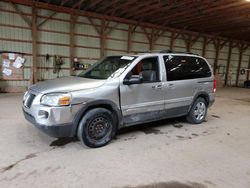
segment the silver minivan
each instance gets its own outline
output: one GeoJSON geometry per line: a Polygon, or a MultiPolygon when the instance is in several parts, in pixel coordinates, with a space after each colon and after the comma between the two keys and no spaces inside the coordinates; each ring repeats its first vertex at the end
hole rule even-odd
{"type": "Polygon", "coordinates": [[[56,137],[73,137],[77,135],[80,141],[84,144],[90,147],[100,147],[105,145],[110,142],[115,135],[117,130],[123,127],[174,117],[185,116],[188,122],[198,124],[203,122],[207,113],[207,108],[213,104],[215,96],[216,87],[216,83],[211,67],[203,57],[187,53],[158,52],[160,53],[145,53],[133,55],[118,55],[105,57],[85,71],[76,76],[72,76],[49,80],[32,85],[23,97],[23,110],[25,118],[41,130],[51,136],[56,137]]]}

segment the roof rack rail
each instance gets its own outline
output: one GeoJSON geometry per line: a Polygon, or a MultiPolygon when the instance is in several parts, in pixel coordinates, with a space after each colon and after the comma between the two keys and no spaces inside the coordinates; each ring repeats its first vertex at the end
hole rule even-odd
{"type": "Polygon", "coordinates": [[[191,52],[184,52],[169,50],[170,49],[166,50],[155,50],[141,51],[135,52],[138,53],[181,53],[190,54],[194,54],[191,52]]]}
{"type": "Polygon", "coordinates": [[[181,52],[169,50],[162,50],[158,52],[161,53],[181,53],[190,54],[194,54],[191,52],[181,52]]]}

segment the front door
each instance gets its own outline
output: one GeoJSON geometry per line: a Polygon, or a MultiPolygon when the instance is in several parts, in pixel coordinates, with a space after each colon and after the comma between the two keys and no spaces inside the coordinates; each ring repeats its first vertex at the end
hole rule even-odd
{"type": "Polygon", "coordinates": [[[136,66],[128,73],[127,77],[131,77],[131,75],[139,75],[142,77],[142,81],[140,84],[126,85],[123,84],[123,80],[121,80],[120,89],[121,107],[124,118],[125,125],[130,125],[142,122],[150,121],[158,118],[163,115],[164,107],[164,89],[163,84],[161,81],[161,76],[159,66],[159,57],[148,57],[150,58],[145,58],[138,62],[136,66]]]}

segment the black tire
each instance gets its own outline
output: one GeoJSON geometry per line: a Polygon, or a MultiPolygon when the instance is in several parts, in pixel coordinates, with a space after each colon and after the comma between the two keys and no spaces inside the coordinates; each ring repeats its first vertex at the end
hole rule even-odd
{"type": "Polygon", "coordinates": [[[94,148],[101,147],[105,145],[111,141],[115,135],[116,131],[116,127],[115,122],[113,115],[109,110],[102,108],[96,108],[88,111],[82,118],[79,124],[77,135],[82,144],[84,144],[89,147],[94,148]]]}
{"type": "Polygon", "coordinates": [[[187,116],[186,117],[187,121],[190,123],[194,124],[198,124],[202,123],[205,119],[207,114],[207,104],[204,98],[199,97],[199,98],[196,99],[191,108],[187,116]]]}

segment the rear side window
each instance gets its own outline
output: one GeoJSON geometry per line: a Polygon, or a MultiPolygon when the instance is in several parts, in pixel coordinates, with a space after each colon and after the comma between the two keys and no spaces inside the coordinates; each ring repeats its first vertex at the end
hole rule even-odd
{"type": "Polygon", "coordinates": [[[164,60],[167,74],[167,80],[170,81],[178,80],[193,79],[199,78],[210,77],[211,75],[211,71],[205,60],[202,59],[197,57],[183,56],[179,56],[167,55],[169,56],[164,56],[164,60]]]}

